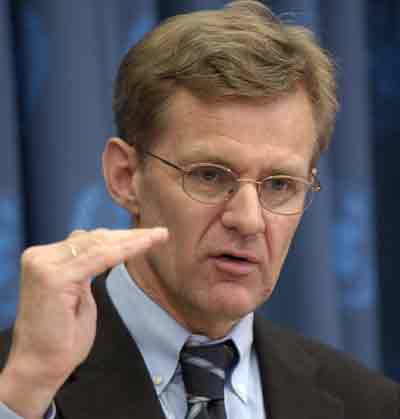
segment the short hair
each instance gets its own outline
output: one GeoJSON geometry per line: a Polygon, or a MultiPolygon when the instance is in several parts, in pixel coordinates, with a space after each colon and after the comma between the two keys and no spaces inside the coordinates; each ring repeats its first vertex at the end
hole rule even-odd
{"type": "Polygon", "coordinates": [[[113,105],[117,135],[141,150],[149,149],[165,126],[168,106],[177,91],[182,88],[186,89],[196,97],[203,100],[256,99],[262,98],[269,101],[295,91],[300,85],[304,87],[311,101],[317,128],[318,139],[316,147],[318,155],[327,148],[334,124],[337,110],[336,86],[333,60],[317,43],[312,33],[304,27],[284,22],[262,3],[254,0],[236,0],[217,10],[198,11],[171,17],[147,34],[127,52],[120,66],[115,83],[113,105]]]}

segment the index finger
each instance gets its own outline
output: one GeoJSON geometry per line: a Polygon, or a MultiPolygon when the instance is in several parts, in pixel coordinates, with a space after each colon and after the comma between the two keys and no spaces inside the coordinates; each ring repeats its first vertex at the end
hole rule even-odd
{"type": "Polygon", "coordinates": [[[76,281],[82,281],[89,277],[95,276],[132,257],[145,252],[151,247],[157,243],[161,243],[167,240],[168,236],[168,232],[167,228],[157,227],[155,228],[138,229],[111,231],[113,230],[102,230],[101,233],[97,232],[97,237],[95,231],[87,234],[82,234],[67,240],[63,244],[68,250],[69,255],[67,261],[61,262],[69,277],[76,281]],[[68,249],[67,243],[74,246],[77,256],[73,256],[70,248],[68,249]]]}
{"type": "Polygon", "coordinates": [[[137,246],[139,251],[143,247],[144,250],[154,243],[165,240],[168,236],[168,230],[163,227],[156,227],[154,228],[141,228],[113,230],[109,229],[98,229],[90,231],[73,231],[65,240],[55,243],[44,245],[35,246],[35,257],[41,259],[43,262],[58,265],[69,261],[72,259],[87,253],[91,248],[96,247],[100,248],[117,246],[127,247],[134,251],[137,246]]]}

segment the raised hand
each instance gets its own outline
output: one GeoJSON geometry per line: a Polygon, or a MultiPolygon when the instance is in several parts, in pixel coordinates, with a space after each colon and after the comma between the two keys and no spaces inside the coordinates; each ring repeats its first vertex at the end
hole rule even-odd
{"type": "Polygon", "coordinates": [[[55,394],[71,373],[88,355],[95,338],[97,310],[90,288],[90,279],[119,263],[146,251],[154,244],[164,241],[168,238],[167,230],[163,228],[150,229],[112,230],[100,229],[89,232],[83,231],[74,231],[66,240],[52,244],[28,248],[23,254],[21,260],[21,277],[20,298],[10,354],[6,365],[0,376],[0,400],[25,418],[41,418],[55,394]]]}

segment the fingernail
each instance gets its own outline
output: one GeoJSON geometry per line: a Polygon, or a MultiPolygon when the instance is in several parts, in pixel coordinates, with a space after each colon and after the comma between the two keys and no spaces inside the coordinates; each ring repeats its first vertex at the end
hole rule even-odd
{"type": "Polygon", "coordinates": [[[155,227],[154,229],[153,227],[152,234],[153,234],[158,238],[163,238],[163,239],[168,237],[168,229],[164,227],[155,227]]]}

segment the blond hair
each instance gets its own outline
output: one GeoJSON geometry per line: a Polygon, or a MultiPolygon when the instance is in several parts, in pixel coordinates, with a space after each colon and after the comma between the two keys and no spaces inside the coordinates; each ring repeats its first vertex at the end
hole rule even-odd
{"type": "Polygon", "coordinates": [[[170,18],[147,34],[129,50],[122,62],[116,79],[113,106],[117,130],[120,137],[142,149],[148,149],[164,126],[169,103],[178,89],[185,88],[198,98],[207,100],[237,98],[247,100],[262,98],[270,100],[293,91],[302,85],[308,94],[312,104],[318,132],[318,154],[327,148],[334,124],[337,110],[336,87],[333,62],[327,53],[319,46],[311,32],[303,27],[283,22],[258,0],[238,0],[227,4],[222,10],[201,11],[180,15],[170,18]]]}

